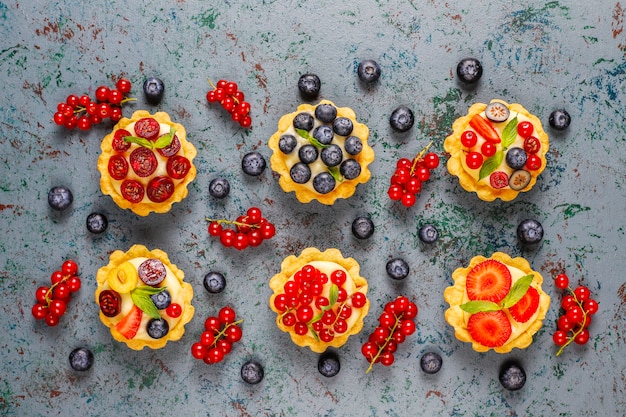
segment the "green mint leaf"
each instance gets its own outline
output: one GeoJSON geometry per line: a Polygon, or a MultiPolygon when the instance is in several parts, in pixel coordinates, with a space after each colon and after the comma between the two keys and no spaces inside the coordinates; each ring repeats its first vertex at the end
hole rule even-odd
{"type": "Polygon", "coordinates": [[[502,308],[509,308],[516,304],[521,298],[525,295],[529,288],[534,276],[530,274],[519,279],[512,287],[507,295],[502,302],[502,308]]]}
{"type": "Polygon", "coordinates": [[[152,318],[159,319],[160,315],[157,308],[154,303],[150,297],[150,295],[158,294],[163,291],[166,287],[156,288],[148,286],[142,286],[134,289],[130,291],[131,298],[134,304],[145,313],[152,318]]]}
{"type": "Polygon", "coordinates": [[[147,148],[152,149],[153,145],[153,143],[152,142],[140,137],[132,136],[124,136],[124,141],[128,143],[134,143],[147,148]]]}
{"type": "Polygon", "coordinates": [[[480,312],[484,312],[497,311],[501,310],[501,307],[497,304],[493,302],[489,301],[483,301],[478,300],[474,301],[470,301],[460,305],[460,308],[464,311],[468,313],[473,314],[480,312]]]}
{"type": "Polygon", "coordinates": [[[501,139],[502,141],[502,147],[506,150],[514,142],[517,137],[517,129],[518,121],[517,116],[508,122],[503,131],[501,139]]]}
{"type": "Polygon", "coordinates": [[[338,286],[335,284],[331,284],[329,291],[329,306],[333,306],[337,301],[338,297],[338,286]]]}
{"type": "Polygon", "coordinates": [[[499,166],[504,158],[504,154],[503,150],[498,150],[495,154],[486,160],[485,161],[482,166],[479,173],[479,181],[488,176],[496,170],[499,166]]]}
{"type": "Polygon", "coordinates": [[[328,171],[330,174],[335,180],[335,181],[340,183],[343,182],[344,178],[341,174],[339,168],[335,166],[336,167],[328,167],[328,171]]]}
{"type": "Polygon", "coordinates": [[[325,145],[320,142],[315,138],[310,135],[309,132],[303,129],[295,129],[298,134],[299,135],[310,142],[312,144],[318,148],[326,148],[330,145],[325,145]]]}
{"type": "Polygon", "coordinates": [[[153,147],[159,149],[165,148],[166,147],[170,145],[173,140],[176,131],[174,127],[170,127],[170,129],[169,133],[165,134],[160,137],[153,143],[153,147]]]}

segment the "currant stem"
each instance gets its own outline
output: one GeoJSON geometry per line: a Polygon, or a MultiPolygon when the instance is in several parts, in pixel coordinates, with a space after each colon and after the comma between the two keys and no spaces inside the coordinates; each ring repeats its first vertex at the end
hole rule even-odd
{"type": "Polygon", "coordinates": [[[234,225],[240,227],[258,228],[261,226],[258,224],[251,224],[235,221],[233,221],[225,219],[211,219],[207,217],[208,218],[205,218],[206,221],[212,223],[212,222],[216,222],[219,224],[223,224],[234,225]]]}
{"type": "Polygon", "coordinates": [[[217,343],[220,339],[225,333],[228,328],[234,325],[238,325],[244,321],[244,319],[241,319],[231,323],[227,323],[223,329],[218,333],[215,336],[214,341],[211,347],[215,347],[217,343]]]}
{"type": "Polygon", "coordinates": [[[580,333],[584,330],[586,321],[587,313],[583,307],[583,303],[578,300],[572,288],[568,286],[568,290],[574,298],[574,300],[583,312],[583,317],[582,321],[583,325],[582,325],[573,333],[571,337],[569,337],[566,343],[559,348],[555,355],[557,357],[562,353],[567,346],[571,344],[580,333]]]}
{"type": "Polygon", "coordinates": [[[47,306],[48,307],[49,307],[51,300],[52,302],[51,295],[55,287],[62,283],[66,282],[69,278],[72,275],[65,275],[62,280],[59,281],[51,285],[47,292],[46,291],[45,299],[47,306]]]}
{"type": "Polygon", "coordinates": [[[423,158],[423,156],[427,151],[433,143],[432,140],[426,147],[422,149],[422,150],[413,160],[412,167],[411,165],[410,175],[413,175],[414,172],[417,167],[417,165],[423,158]]]}
{"type": "Polygon", "coordinates": [[[389,335],[386,339],[382,346],[380,346],[378,351],[376,355],[371,359],[370,364],[366,371],[366,374],[370,372],[372,370],[373,366],[376,362],[376,361],[385,349],[392,338],[395,331],[400,323],[403,314],[399,314],[401,315],[397,317],[396,318],[393,328],[390,331],[389,335]]]}

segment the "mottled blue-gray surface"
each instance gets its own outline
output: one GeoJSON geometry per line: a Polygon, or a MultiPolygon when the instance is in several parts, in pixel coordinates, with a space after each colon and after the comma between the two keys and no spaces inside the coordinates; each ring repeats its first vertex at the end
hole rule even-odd
{"type": "Polygon", "coordinates": [[[554,416],[623,415],[626,408],[626,288],[625,233],[626,185],[625,108],[626,37],[623,6],[617,1],[363,1],[163,1],[135,2],[94,0],[83,2],[0,1],[0,291],[3,318],[0,327],[0,414],[14,416],[180,414],[198,416],[554,416]],[[186,199],[166,214],[141,217],[120,209],[101,192],[96,167],[100,140],[112,127],[106,123],[85,132],[56,127],[51,119],[57,104],[69,94],[87,94],[121,76],[131,79],[136,101],[124,107],[126,117],[135,109],[163,110],[185,126],[198,151],[198,174],[186,199]],[[572,126],[562,134],[548,129],[551,138],[548,165],[533,190],[510,202],[484,203],[462,189],[441,164],[410,210],[391,202],[385,193],[396,159],[413,156],[431,140],[444,162],[443,141],[452,123],[473,103],[494,98],[522,104],[547,124],[550,111],[564,107],[572,116],[572,126]],[[247,177],[239,168],[242,155],[256,149],[269,159],[267,142],[282,114],[293,111],[300,102],[296,86],[299,75],[313,71],[322,79],[322,97],[355,109],[358,119],[369,126],[376,157],[370,182],[359,186],[355,195],[332,206],[298,203],[293,194],[283,193],[270,169],[258,178],[247,177]],[[339,350],[343,369],[329,380],[317,372],[317,355],[295,345],[277,329],[267,301],[271,293],[267,285],[283,258],[308,246],[336,247],[359,262],[369,283],[372,308],[362,331],[339,350]],[[479,254],[488,255],[497,250],[525,257],[547,278],[544,287],[554,300],[543,326],[528,349],[507,354],[478,353],[456,339],[442,316],[446,306],[442,294],[453,270],[479,254]],[[182,339],[159,350],[133,351],[113,340],[99,320],[93,297],[96,272],[116,249],[127,250],[134,242],[164,249],[194,287],[196,314],[182,339]],[[359,348],[375,325],[383,304],[402,292],[419,305],[418,331],[400,346],[392,367],[377,366],[368,374],[359,348]],[[600,303],[587,346],[571,346],[557,359],[552,339],[560,295],[549,282],[560,271],[587,285],[600,303]],[[204,217],[233,217],[256,204],[278,228],[275,239],[239,253],[208,237],[204,217]],[[67,257],[78,261],[83,283],[57,328],[32,319],[34,292],[67,257]],[[244,337],[222,363],[210,366],[192,358],[189,347],[199,338],[205,318],[229,303],[243,319],[244,337]],[[253,129],[241,130],[222,109],[206,103],[207,78],[236,80],[252,105],[253,129]],[[523,390],[507,393],[498,382],[498,369],[507,358],[520,360],[529,378],[523,390]],[[538,248],[524,250],[515,238],[516,225],[527,216],[540,220],[547,233],[538,248]],[[471,55],[483,62],[484,76],[470,89],[456,80],[456,62],[471,55]],[[392,133],[387,117],[401,103],[414,108],[417,124],[407,135],[392,133]],[[73,371],[68,365],[68,353],[77,346],[88,346],[96,354],[94,367],[84,375],[73,371]],[[149,106],[140,91],[142,81],[154,74],[166,83],[165,98],[159,106],[149,106]],[[63,183],[75,193],[72,208],[59,213],[48,208],[47,191],[63,183]],[[379,61],[383,74],[376,86],[363,86],[356,77],[357,63],[368,57],[379,61]],[[363,212],[372,216],[377,230],[371,239],[358,242],[349,232],[352,219],[363,212]],[[248,358],[262,362],[266,377],[258,386],[245,385],[238,370],[248,358]],[[384,272],[387,259],[404,256],[412,271],[403,283],[392,282],[384,272]],[[225,292],[215,296],[202,289],[202,278],[209,270],[221,270],[229,280],[225,292]],[[445,362],[440,373],[428,376],[419,369],[419,356],[428,349],[440,352],[445,362]],[[231,180],[231,196],[219,202],[208,195],[208,182],[220,174],[231,180]],[[104,235],[89,234],[84,222],[92,211],[104,211],[111,224],[104,235]],[[421,245],[416,232],[424,221],[438,225],[442,237],[432,246],[421,245]]]}

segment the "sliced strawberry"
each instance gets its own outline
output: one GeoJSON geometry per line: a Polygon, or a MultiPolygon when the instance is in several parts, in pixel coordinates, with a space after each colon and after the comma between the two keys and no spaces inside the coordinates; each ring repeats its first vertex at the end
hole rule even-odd
{"type": "Polygon", "coordinates": [[[509,308],[509,312],[515,320],[520,323],[525,323],[532,317],[539,307],[540,297],[539,293],[535,288],[531,286],[525,294],[516,304],[509,308]]]}
{"type": "Polygon", "coordinates": [[[143,313],[141,309],[134,304],[131,311],[119,322],[115,325],[115,329],[127,339],[133,339],[137,333],[141,323],[143,313]]]}
{"type": "Polygon", "coordinates": [[[491,301],[497,303],[503,300],[510,290],[512,281],[510,273],[506,265],[496,260],[489,259],[477,265],[469,271],[466,281],[466,288],[467,294],[470,300],[480,300],[491,301]]]}
{"type": "Polygon", "coordinates": [[[497,131],[490,122],[478,114],[477,114],[472,117],[469,123],[472,128],[481,136],[486,140],[495,143],[500,143],[501,139],[497,131]]]}
{"type": "Polygon", "coordinates": [[[473,340],[484,346],[491,347],[498,347],[504,345],[509,338],[512,332],[511,324],[505,313],[501,310],[497,311],[481,312],[471,315],[468,322],[467,328],[473,340]]]}

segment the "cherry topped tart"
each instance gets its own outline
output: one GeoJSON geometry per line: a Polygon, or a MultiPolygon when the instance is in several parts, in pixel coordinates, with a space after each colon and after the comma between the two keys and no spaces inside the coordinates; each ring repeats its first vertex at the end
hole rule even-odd
{"type": "Polygon", "coordinates": [[[297,346],[308,347],[317,354],[323,352],[329,347],[338,348],[346,343],[350,335],[359,333],[363,326],[363,321],[369,310],[370,302],[366,295],[368,288],[366,279],[360,276],[360,265],[352,258],[344,258],[338,249],[329,249],[323,252],[315,248],[307,248],[298,256],[291,255],[284,259],[281,265],[281,272],[272,277],[269,284],[273,292],[269,300],[270,308],[277,313],[276,323],[279,329],[290,334],[292,340],[297,346]]]}
{"type": "Polygon", "coordinates": [[[166,253],[159,249],[149,250],[144,245],[134,245],[126,253],[118,249],[111,254],[109,264],[99,269],[96,274],[97,286],[94,298],[100,309],[100,319],[109,328],[114,339],[124,343],[131,349],[140,350],[146,347],[157,349],[164,347],[167,342],[179,340],[184,335],[184,327],[194,316],[194,307],[190,304],[194,294],[192,286],[184,281],[184,272],[171,263],[166,253]]]}
{"type": "Polygon", "coordinates": [[[503,252],[496,252],[489,258],[478,256],[474,257],[466,268],[457,268],[452,275],[455,285],[445,288],[444,299],[450,306],[445,313],[446,320],[455,330],[455,335],[460,341],[472,343],[472,348],[479,353],[492,349],[498,353],[508,353],[514,348],[524,349],[531,344],[533,335],[542,327],[545,316],[550,304],[550,298],[542,289],[543,278],[538,272],[532,270],[528,261],[520,257],[512,258],[503,252]]]}
{"type": "Polygon", "coordinates": [[[130,208],[133,212],[141,216],[146,216],[152,212],[163,213],[169,211],[173,203],[179,202],[187,196],[187,185],[196,177],[196,168],[193,164],[193,160],[197,153],[195,146],[186,140],[186,129],[180,124],[172,122],[168,114],[163,112],[151,114],[143,109],[133,113],[131,119],[123,118],[117,123],[112,132],[105,136],[101,143],[102,152],[98,160],[98,169],[101,175],[100,186],[103,193],[111,196],[118,206],[124,209],[130,208]]]}
{"type": "Polygon", "coordinates": [[[355,112],[347,107],[336,107],[331,101],[323,100],[316,105],[301,104],[296,111],[282,116],[278,123],[278,130],[270,137],[268,145],[273,152],[270,161],[271,168],[280,175],[279,184],[285,192],[295,192],[296,198],[304,204],[317,199],[321,204],[332,205],[339,198],[348,198],[354,194],[358,184],[366,183],[372,177],[368,166],[374,159],[374,150],[368,145],[369,127],[357,121],[355,112]]]}
{"type": "Polygon", "coordinates": [[[498,198],[504,201],[514,200],[520,192],[526,192],[532,189],[538,177],[546,167],[546,154],[549,148],[549,139],[539,119],[517,103],[509,104],[501,100],[494,99],[489,104],[477,103],[471,106],[467,115],[459,118],[452,124],[453,132],[444,140],[444,148],[450,155],[447,164],[448,171],[459,178],[460,185],[467,191],[476,193],[481,200],[492,201],[498,198]]]}

